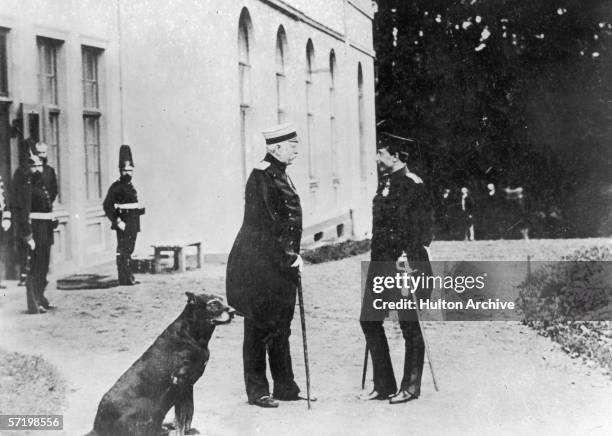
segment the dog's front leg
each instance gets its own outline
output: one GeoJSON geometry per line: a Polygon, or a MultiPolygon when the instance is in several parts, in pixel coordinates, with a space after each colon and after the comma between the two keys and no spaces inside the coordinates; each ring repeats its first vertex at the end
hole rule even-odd
{"type": "Polygon", "coordinates": [[[191,427],[193,416],[194,407],[193,394],[193,386],[188,386],[183,389],[175,404],[175,419],[177,434],[181,436],[199,434],[198,430],[191,427]]]}

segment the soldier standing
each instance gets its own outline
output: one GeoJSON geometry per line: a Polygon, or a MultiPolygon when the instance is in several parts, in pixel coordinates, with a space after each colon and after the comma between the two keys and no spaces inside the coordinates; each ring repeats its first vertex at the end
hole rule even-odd
{"type": "MultiPolygon", "coordinates": [[[[1,233],[8,232],[12,225],[11,219],[12,215],[8,205],[8,196],[6,192],[5,186],[1,176],[0,177],[0,215],[1,223],[0,242],[5,246],[7,238],[1,233]]],[[[1,280],[0,279],[0,289],[4,289],[6,287],[1,284],[1,280]]],[[[3,250],[0,254],[4,253],[3,250]]]]}
{"type": "Polygon", "coordinates": [[[300,390],[294,380],[289,345],[290,327],[295,308],[297,284],[303,261],[299,254],[302,229],[302,214],[300,200],[295,188],[285,170],[297,156],[299,140],[293,123],[285,123],[263,132],[267,146],[267,153],[262,161],[253,169],[246,184],[244,221],[228,258],[226,288],[228,303],[245,316],[243,351],[244,377],[249,404],[265,407],[278,407],[278,400],[301,400],[300,390]],[[268,354],[271,372],[274,382],[273,396],[271,396],[266,375],[266,349],[268,354]]]}
{"type": "Polygon", "coordinates": [[[137,235],[140,230],[140,215],[144,214],[144,209],[138,204],[137,192],[132,183],[134,164],[130,147],[126,145],[121,145],[119,155],[119,164],[120,178],[111,185],[103,202],[103,207],[106,215],[111,222],[111,228],[116,231],[117,243],[116,260],[119,284],[131,286],[139,283],[133,276],[130,263],[135,246],[137,235]]]}
{"type": "MultiPolygon", "coordinates": [[[[403,148],[410,140],[381,132],[377,157],[379,167],[384,174],[373,201],[373,225],[371,245],[371,262],[368,271],[360,321],[372,359],[374,390],[360,398],[364,400],[388,400],[392,404],[402,403],[419,398],[424,359],[425,346],[415,310],[403,310],[399,312],[400,325],[405,342],[405,356],[403,378],[398,391],[383,325],[387,312],[382,310],[372,310],[374,295],[372,285],[374,276],[395,275],[397,260],[405,253],[410,267],[417,275],[432,276],[432,270],[427,250],[432,238],[433,214],[430,198],[421,178],[407,168],[408,155],[403,148]]],[[[423,288],[416,291],[417,299],[428,298],[431,290],[423,288]]]]}
{"type": "Polygon", "coordinates": [[[21,186],[16,186],[16,196],[12,205],[15,212],[14,218],[18,224],[18,237],[28,246],[30,257],[30,269],[26,279],[26,284],[32,300],[28,305],[30,313],[44,313],[49,309],[55,308],[43,294],[47,285],[47,276],[49,268],[51,247],[53,243],[54,217],[53,218],[51,197],[46,188],[43,177],[43,162],[37,155],[32,154],[27,161],[28,171],[26,176],[21,182],[21,186]]]}
{"type": "Polygon", "coordinates": [[[58,185],[57,178],[55,170],[52,166],[48,165],[48,147],[46,143],[42,142],[38,142],[35,146],[35,152],[40,158],[43,164],[43,181],[50,197],[52,203],[56,200],[58,193],[58,185]]]}

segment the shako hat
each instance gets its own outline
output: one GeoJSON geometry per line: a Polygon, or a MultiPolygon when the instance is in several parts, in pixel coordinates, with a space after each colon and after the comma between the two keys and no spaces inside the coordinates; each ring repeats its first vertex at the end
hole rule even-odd
{"type": "Polygon", "coordinates": [[[129,145],[121,145],[119,152],[119,170],[134,170],[134,163],[131,150],[129,145]]]}
{"type": "Polygon", "coordinates": [[[265,138],[266,144],[274,144],[289,140],[297,137],[297,130],[295,124],[291,122],[281,124],[262,130],[262,134],[265,138]]]}

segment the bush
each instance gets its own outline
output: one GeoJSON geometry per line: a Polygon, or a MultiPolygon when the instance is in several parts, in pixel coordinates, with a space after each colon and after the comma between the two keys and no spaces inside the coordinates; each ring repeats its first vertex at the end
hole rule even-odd
{"type": "Polygon", "coordinates": [[[521,284],[517,303],[523,314],[523,322],[543,335],[547,336],[563,345],[563,349],[574,357],[582,356],[587,359],[591,359],[612,373],[612,355],[610,351],[612,343],[612,284],[609,265],[612,260],[612,250],[608,247],[595,247],[590,249],[576,252],[535,272],[521,284]]]}
{"type": "Polygon", "coordinates": [[[351,240],[342,242],[341,243],[322,246],[312,250],[307,250],[302,253],[302,257],[305,262],[316,264],[335,260],[339,260],[348,257],[354,256],[368,252],[370,249],[370,239],[365,239],[367,240],[355,241],[351,240]]]}

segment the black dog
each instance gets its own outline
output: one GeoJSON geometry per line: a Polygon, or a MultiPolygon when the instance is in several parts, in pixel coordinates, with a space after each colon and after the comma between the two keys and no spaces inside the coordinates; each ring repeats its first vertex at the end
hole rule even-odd
{"type": "Polygon", "coordinates": [[[126,371],[103,397],[99,405],[93,429],[87,436],[154,436],[167,433],[162,427],[163,420],[170,408],[175,407],[175,425],[179,435],[199,433],[191,425],[193,414],[193,386],[203,373],[209,357],[208,343],[216,325],[230,322],[234,312],[219,297],[203,294],[195,295],[187,291],[188,302],[180,316],[168,326],[143,355],[126,371]]]}

